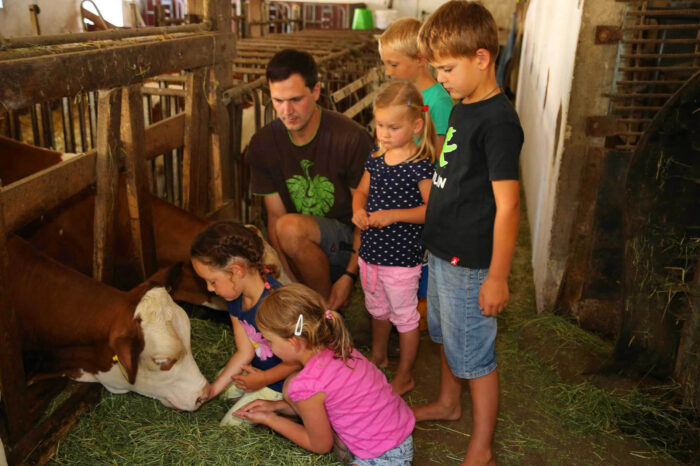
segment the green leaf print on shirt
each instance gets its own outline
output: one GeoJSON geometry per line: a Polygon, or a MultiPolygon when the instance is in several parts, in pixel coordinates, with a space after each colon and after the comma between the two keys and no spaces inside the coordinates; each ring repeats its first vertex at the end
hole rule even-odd
{"type": "Polygon", "coordinates": [[[323,216],[330,210],[334,203],[334,185],[329,179],[321,175],[317,175],[312,179],[308,171],[313,164],[310,160],[303,159],[300,164],[306,175],[295,175],[285,181],[291,198],[298,213],[323,216]]]}
{"type": "Polygon", "coordinates": [[[456,131],[453,127],[449,127],[446,134],[444,144],[440,155],[439,162],[439,167],[443,167],[448,164],[444,157],[445,153],[448,153],[453,151],[457,148],[457,144],[447,144],[451,139],[456,131]]]}

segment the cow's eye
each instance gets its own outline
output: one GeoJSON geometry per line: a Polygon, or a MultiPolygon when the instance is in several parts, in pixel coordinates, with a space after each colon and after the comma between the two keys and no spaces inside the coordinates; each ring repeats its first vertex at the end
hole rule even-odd
{"type": "Polygon", "coordinates": [[[158,365],[161,371],[167,371],[171,369],[173,365],[177,362],[177,358],[153,358],[153,362],[157,365],[158,365]]]}

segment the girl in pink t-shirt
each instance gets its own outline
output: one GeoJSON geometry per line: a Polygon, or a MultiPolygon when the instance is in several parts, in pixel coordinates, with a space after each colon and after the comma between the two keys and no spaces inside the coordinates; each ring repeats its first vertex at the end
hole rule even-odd
{"type": "Polygon", "coordinates": [[[410,465],[413,457],[412,431],[416,422],[412,412],[401,397],[395,394],[383,374],[361,354],[352,348],[351,338],[339,314],[327,309],[322,296],[302,284],[293,284],[271,292],[260,304],[256,320],[259,330],[268,341],[274,354],[284,361],[296,361],[304,366],[298,373],[289,377],[284,386],[284,401],[270,401],[256,400],[236,411],[233,415],[266,425],[299,445],[316,453],[328,453],[335,445],[341,448],[345,446],[354,456],[352,464],[360,466],[371,465],[410,465]],[[299,415],[304,424],[300,424],[281,415],[299,415]]]}

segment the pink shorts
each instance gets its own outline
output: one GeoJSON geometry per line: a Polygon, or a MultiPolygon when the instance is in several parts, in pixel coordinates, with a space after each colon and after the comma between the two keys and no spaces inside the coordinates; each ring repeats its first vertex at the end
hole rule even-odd
{"type": "Polygon", "coordinates": [[[417,308],[418,301],[417,294],[418,284],[421,273],[421,263],[414,267],[387,266],[368,264],[360,258],[358,260],[362,286],[365,294],[365,303],[368,310],[375,319],[382,320],[389,320],[401,334],[418,328],[420,318],[417,308]]]}

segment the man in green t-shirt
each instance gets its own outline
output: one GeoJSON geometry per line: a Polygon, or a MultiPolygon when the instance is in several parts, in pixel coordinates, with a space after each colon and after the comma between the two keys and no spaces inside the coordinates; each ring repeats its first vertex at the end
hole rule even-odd
{"type": "Polygon", "coordinates": [[[305,52],[283,49],[268,62],[266,73],[273,105],[278,115],[277,119],[259,130],[251,139],[246,157],[251,169],[251,185],[253,194],[263,196],[268,219],[268,233],[270,242],[279,253],[283,265],[290,277],[311,287],[326,298],[331,309],[342,307],[348,299],[357,275],[357,256],[353,249],[355,231],[350,221],[352,214],[352,194],[362,175],[364,163],[373,146],[367,131],[350,119],[338,113],[321,108],[317,104],[320,93],[317,66],[312,56],[305,52]]]}

